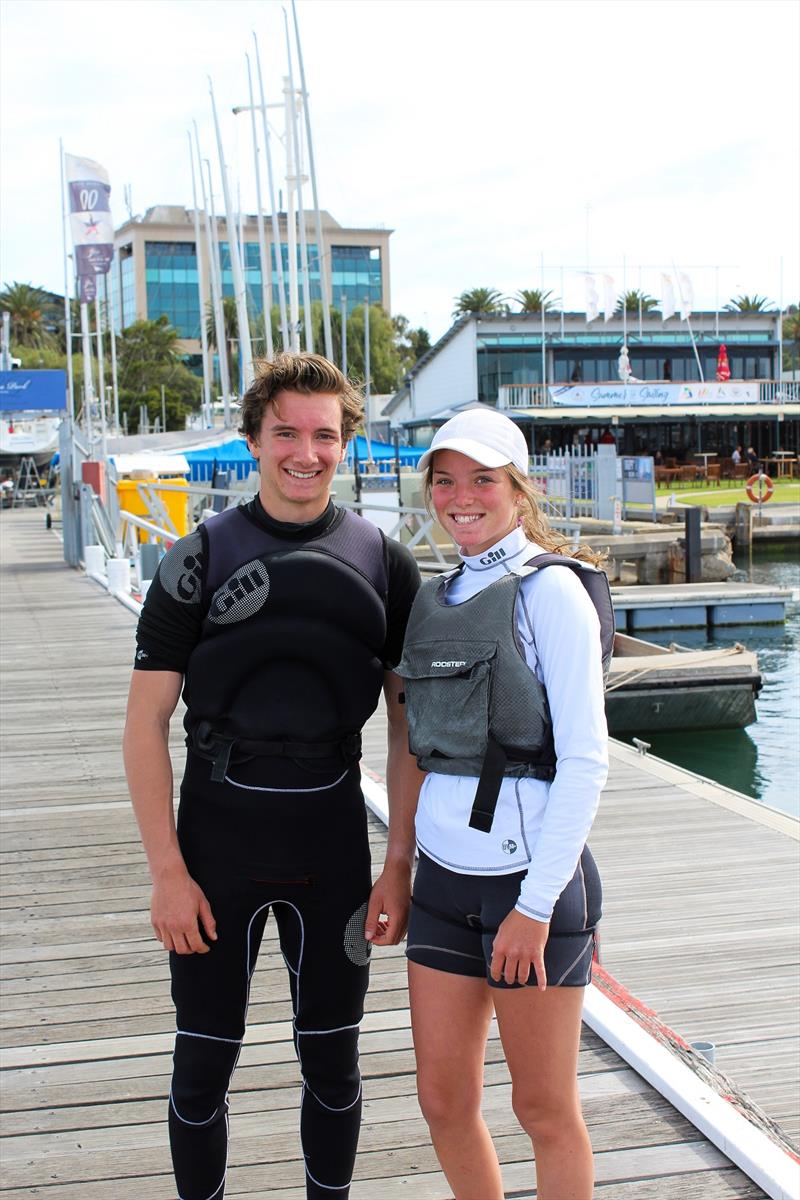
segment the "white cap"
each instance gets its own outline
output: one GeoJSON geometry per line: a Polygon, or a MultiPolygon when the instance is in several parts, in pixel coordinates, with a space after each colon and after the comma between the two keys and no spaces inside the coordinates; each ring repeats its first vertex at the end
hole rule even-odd
{"type": "Polygon", "coordinates": [[[461,453],[486,467],[491,468],[512,464],[524,475],[528,474],[529,453],[525,438],[518,425],[503,414],[490,409],[471,409],[460,413],[446,422],[435,434],[429,448],[421,457],[418,464],[419,470],[424,470],[438,450],[450,449],[461,453]]]}

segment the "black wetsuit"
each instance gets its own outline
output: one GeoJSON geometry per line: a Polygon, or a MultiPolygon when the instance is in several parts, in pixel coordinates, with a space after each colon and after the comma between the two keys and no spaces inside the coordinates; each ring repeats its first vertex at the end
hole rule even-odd
{"type": "MultiPolygon", "coordinates": [[[[227,1152],[227,1091],[244,1035],[250,983],[269,910],[273,910],[289,978],[294,1014],[294,1041],[303,1081],[300,1129],[308,1198],[348,1196],[360,1124],[361,1092],[356,1039],[368,980],[369,947],[362,934],[371,879],[366,820],[357,761],[352,753],[303,760],[284,754],[248,753],[235,747],[213,780],[214,755],[190,748],[181,793],[177,832],[188,870],[208,898],[219,934],[206,955],[170,955],[177,1028],[169,1122],[174,1167],[180,1200],[218,1200],[224,1195],[227,1152]]],[[[187,675],[188,727],[192,733],[192,697],[199,708],[198,673],[192,673],[192,655],[209,635],[209,537],[200,530],[179,541],[163,560],[149,591],[137,634],[137,669],[178,671],[187,675]]],[[[322,552],[301,556],[312,587],[298,602],[298,636],[302,636],[304,604],[313,602],[314,616],[346,623],[340,605],[348,603],[347,577],[333,578],[325,538],[333,542],[345,514],[330,505],[319,520],[305,526],[284,525],[268,518],[257,499],[242,509],[245,517],[271,543],[272,553],[264,557],[274,598],[279,601],[283,569],[312,543],[322,552]],[[286,550],[275,553],[276,537],[286,550]]],[[[412,558],[401,546],[382,538],[385,595],[381,599],[383,641],[378,666],[391,669],[399,661],[407,616],[420,578],[412,558]]],[[[237,655],[249,698],[244,723],[257,705],[258,675],[265,677],[263,710],[274,723],[280,710],[303,712],[303,687],[316,697],[305,702],[322,722],[326,714],[305,665],[296,686],[276,701],[270,663],[254,674],[241,634],[251,626],[255,634],[272,611],[265,602],[257,612],[236,622],[238,639],[221,633],[220,645],[237,655]]],[[[368,684],[343,663],[338,668],[350,686],[365,689],[368,684]]],[[[280,728],[279,737],[308,738],[308,729],[280,728]]],[[[364,625],[364,640],[376,637],[375,620],[364,625]]],[[[264,728],[260,737],[272,737],[277,730],[264,728]]],[[[230,661],[225,661],[226,679],[231,680],[230,661]]]]}

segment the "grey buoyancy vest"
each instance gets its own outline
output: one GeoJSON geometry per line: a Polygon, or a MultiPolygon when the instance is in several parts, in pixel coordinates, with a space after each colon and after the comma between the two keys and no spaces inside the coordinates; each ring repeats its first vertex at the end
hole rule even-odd
{"type": "Polygon", "coordinates": [[[520,584],[527,575],[554,565],[572,568],[585,587],[600,617],[600,653],[607,673],[613,649],[614,621],[609,586],[605,573],[575,559],[555,554],[541,554],[530,559],[518,573],[508,573],[462,603],[448,606],[443,595],[446,583],[463,568],[425,583],[415,597],[398,672],[404,679],[410,747],[422,769],[439,773],[480,777],[469,825],[489,832],[503,776],[554,779],[556,765],[552,723],[545,688],[527,664],[518,638],[515,609],[520,584]]]}
{"type": "Polygon", "coordinates": [[[204,523],[208,564],[204,595],[206,608],[201,637],[186,666],[184,693],[188,742],[198,752],[214,760],[213,780],[223,779],[231,755],[288,757],[296,760],[339,758],[349,762],[360,757],[360,731],[377,704],[383,679],[388,581],[383,537],[375,525],[347,511],[340,511],[328,527],[305,540],[281,537],[253,521],[240,509],[233,507],[204,523]]]}

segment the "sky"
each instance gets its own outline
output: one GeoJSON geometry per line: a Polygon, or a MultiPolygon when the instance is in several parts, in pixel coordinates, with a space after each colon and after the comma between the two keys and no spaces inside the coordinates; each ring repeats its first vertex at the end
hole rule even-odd
{"type": "MultiPolygon", "coordinates": [[[[543,284],[571,310],[583,309],[586,268],[660,298],[662,273],[676,267],[690,276],[697,308],[715,308],[741,293],[757,293],[785,306],[800,300],[800,91],[797,62],[800,6],[795,0],[402,0],[298,0],[321,205],[342,224],[391,228],[391,307],[438,338],[449,326],[455,299],[463,289],[487,285],[507,296],[543,284]]],[[[192,206],[187,131],[196,120],[206,157],[215,158],[207,77],[213,78],[229,170],[245,211],[256,211],[249,118],[230,111],[248,100],[245,56],[258,33],[268,102],[280,100],[286,60],[281,4],[274,0],[0,0],[0,277],[64,292],[59,148],[102,162],[110,174],[115,224],[127,218],[123,187],[129,184],[134,214],[160,203],[192,206]]]]}

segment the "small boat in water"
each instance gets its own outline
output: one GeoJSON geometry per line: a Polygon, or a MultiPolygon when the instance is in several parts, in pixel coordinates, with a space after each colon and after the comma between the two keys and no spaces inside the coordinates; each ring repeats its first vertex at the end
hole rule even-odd
{"type": "Polygon", "coordinates": [[[606,711],[610,734],[684,730],[743,728],[756,720],[755,700],[762,686],[756,654],[738,643],[728,648],[708,650],[687,650],[675,644],[665,647],[617,632],[606,695],[606,711]]]}

